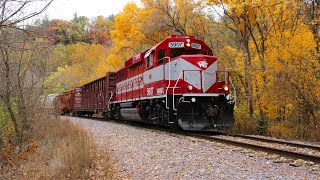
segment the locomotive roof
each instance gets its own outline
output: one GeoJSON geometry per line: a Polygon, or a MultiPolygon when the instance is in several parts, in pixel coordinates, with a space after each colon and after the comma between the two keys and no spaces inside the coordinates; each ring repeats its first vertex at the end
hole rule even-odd
{"type": "Polygon", "coordinates": [[[154,50],[158,47],[162,45],[163,44],[165,43],[163,42],[169,41],[188,39],[189,39],[195,40],[195,37],[193,36],[177,35],[171,35],[156,45],[147,50],[145,54],[145,58],[147,56],[154,50]]]}
{"type": "MultiPolygon", "coordinates": [[[[174,35],[174,34],[169,36],[162,41],[148,49],[147,50],[132,57],[126,61],[125,62],[125,66],[123,67],[129,67],[137,63],[142,61],[145,57],[149,56],[152,51],[158,48],[168,49],[168,43],[165,42],[183,42],[187,39],[190,39],[191,41],[199,43],[203,47],[206,49],[210,50],[210,48],[202,41],[195,38],[195,36],[179,35],[174,35]]],[[[119,71],[121,70],[120,68],[119,71]]]]}

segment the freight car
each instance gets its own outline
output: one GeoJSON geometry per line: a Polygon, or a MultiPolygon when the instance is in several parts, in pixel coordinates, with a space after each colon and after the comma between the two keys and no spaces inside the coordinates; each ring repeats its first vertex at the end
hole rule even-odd
{"type": "MultiPolygon", "coordinates": [[[[212,54],[212,50],[202,41],[197,39],[193,36],[171,35],[158,44],[143,52],[125,61],[124,67],[116,72],[109,72],[106,76],[82,86],[79,90],[72,90],[80,96],[81,102],[79,107],[74,106],[72,110],[73,114],[82,115],[86,114],[91,115],[100,111],[111,119],[137,121],[153,124],[169,126],[173,129],[180,128],[184,130],[194,130],[198,131],[215,130],[222,130],[233,125],[234,121],[233,114],[235,99],[230,93],[231,82],[230,79],[230,72],[226,71],[218,71],[218,65],[217,58],[212,54]]],[[[75,94],[70,102],[77,102],[75,94]]]]}
{"type": "Polygon", "coordinates": [[[74,116],[92,116],[93,114],[100,113],[105,117],[107,117],[108,109],[108,104],[110,100],[111,93],[115,90],[115,73],[109,72],[103,77],[88,83],[80,87],[78,87],[70,91],[63,93],[58,96],[58,107],[60,107],[61,114],[70,114],[74,116]]]}
{"type": "Polygon", "coordinates": [[[85,115],[92,116],[93,114],[100,113],[105,117],[107,117],[108,109],[108,105],[111,94],[115,89],[116,84],[115,83],[115,73],[111,72],[109,72],[103,77],[98,79],[84,85],[78,91],[78,98],[80,102],[81,100],[81,106],[74,108],[73,113],[73,114],[81,116],[85,115]]]}
{"type": "Polygon", "coordinates": [[[63,115],[64,115],[68,114],[72,112],[74,108],[74,104],[75,100],[74,95],[74,90],[70,90],[72,91],[65,92],[57,96],[56,106],[61,113],[63,115]]]}

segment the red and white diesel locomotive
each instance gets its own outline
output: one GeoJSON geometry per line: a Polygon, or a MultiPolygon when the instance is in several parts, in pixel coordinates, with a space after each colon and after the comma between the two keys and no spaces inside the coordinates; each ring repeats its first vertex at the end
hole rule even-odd
{"type": "Polygon", "coordinates": [[[202,41],[197,39],[193,36],[171,35],[163,41],[144,52],[140,53],[126,61],[124,67],[115,73],[110,72],[104,77],[77,88],[72,91],[76,93],[77,100],[72,100],[78,104],[70,111],[74,114],[82,115],[86,114],[91,115],[97,112],[101,112],[113,119],[139,121],[153,124],[169,126],[174,129],[179,128],[186,130],[206,131],[207,130],[220,130],[232,126],[234,122],[233,114],[234,106],[234,98],[231,97],[230,90],[230,72],[226,71],[218,71],[218,67],[217,58],[212,54],[212,50],[202,41]]]}

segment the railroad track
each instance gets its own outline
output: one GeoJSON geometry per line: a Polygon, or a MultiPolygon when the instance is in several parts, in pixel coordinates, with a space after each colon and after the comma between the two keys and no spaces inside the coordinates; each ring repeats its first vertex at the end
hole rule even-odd
{"type": "MultiPolygon", "coordinates": [[[[278,155],[289,158],[296,159],[301,159],[306,161],[310,161],[315,163],[320,164],[320,146],[298,143],[288,141],[265,138],[253,136],[243,135],[206,135],[197,133],[181,131],[172,131],[167,128],[157,127],[150,125],[146,127],[146,124],[134,122],[126,121],[118,121],[116,122],[112,120],[107,122],[127,124],[125,125],[132,125],[137,127],[156,131],[160,131],[175,134],[196,138],[205,140],[213,142],[217,142],[234,146],[265,152],[278,155]],[[312,150],[313,152],[317,152],[318,155],[304,153],[296,151],[291,151],[284,148],[280,148],[272,147],[264,145],[261,145],[261,142],[271,145],[271,146],[275,144],[293,148],[298,148],[312,150]],[[255,141],[257,143],[249,142],[244,142],[243,140],[255,141]],[[237,138],[242,138],[242,141],[237,140],[237,138]]],[[[93,120],[104,121],[102,119],[91,117],[93,118],[88,118],[93,120]]],[[[224,133],[219,133],[222,134],[224,133]]]]}
{"type": "Polygon", "coordinates": [[[273,143],[285,145],[293,147],[301,148],[305,148],[315,150],[320,152],[320,146],[308,144],[299,143],[293,142],[282,140],[272,139],[265,137],[259,137],[247,135],[243,135],[240,134],[236,135],[228,135],[234,137],[238,137],[246,139],[260,141],[262,142],[273,143]]]}
{"type": "Polygon", "coordinates": [[[194,133],[187,133],[183,132],[178,134],[206,140],[235,146],[254,150],[261,151],[269,153],[278,155],[289,158],[297,159],[301,159],[306,161],[310,161],[315,163],[320,164],[320,146],[310,145],[298,143],[288,142],[290,141],[277,140],[265,138],[261,138],[252,136],[240,135],[230,135],[229,138],[224,138],[221,136],[213,136],[205,135],[194,133]],[[271,145],[276,144],[284,145],[288,147],[301,148],[307,149],[309,150],[318,151],[318,155],[311,154],[288,150],[284,148],[279,148],[262,145],[255,143],[249,142],[245,142],[234,139],[231,137],[241,138],[245,140],[247,139],[253,140],[257,142],[261,142],[268,143],[271,145]]]}
{"type": "MultiPolygon", "coordinates": [[[[166,128],[156,127],[151,125],[146,129],[150,129],[158,131],[163,131],[169,133],[192,137],[206,140],[214,142],[218,142],[239,147],[250,149],[257,151],[261,151],[282,156],[285,157],[295,159],[300,159],[320,164],[320,146],[305,144],[273,139],[246,135],[222,135],[229,137],[229,139],[224,138],[221,138],[221,135],[217,135],[215,132],[215,135],[204,135],[196,133],[189,132],[183,131],[172,131],[166,128]],[[247,140],[252,140],[258,142],[268,143],[270,146],[275,144],[284,146],[311,150],[315,151],[319,154],[317,155],[310,154],[287,150],[282,148],[269,147],[264,145],[260,145],[256,143],[244,142],[239,141],[235,139],[230,139],[231,138],[241,138],[247,140]]],[[[146,128],[145,124],[132,122],[127,122],[124,124],[130,124],[142,128],[146,128]]],[[[224,133],[217,133],[220,134],[224,133]]]]}

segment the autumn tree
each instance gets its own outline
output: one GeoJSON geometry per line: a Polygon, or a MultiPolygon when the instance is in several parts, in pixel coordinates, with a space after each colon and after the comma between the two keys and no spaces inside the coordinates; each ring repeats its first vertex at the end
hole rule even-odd
{"type": "Polygon", "coordinates": [[[320,51],[320,21],[319,23],[320,4],[319,0],[297,0],[297,2],[299,6],[298,11],[302,14],[304,15],[302,20],[308,26],[312,33],[317,44],[316,49],[317,57],[319,61],[320,55],[319,57],[320,51]]]}
{"type": "Polygon", "coordinates": [[[91,23],[87,33],[88,42],[91,43],[101,44],[110,47],[111,45],[111,30],[113,30],[114,22],[114,15],[113,17],[112,15],[107,18],[102,17],[104,16],[99,16],[91,23]]]}
{"type": "Polygon", "coordinates": [[[72,20],[70,21],[78,25],[82,32],[86,32],[89,26],[89,18],[85,16],[78,16],[78,14],[76,13],[74,13],[74,16],[72,20]]]}
{"type": "Polygon", "coordinates": [[[62,43],[63,44],[68,45],[66,44],[71,44],[83,41],[84,39],[84,33],[81,28],[83,28],[82,27],[75,23],[69,21],[61,20],[53,20],[48,24],[50,25],[46,28],[45,32],[47,39],[56,44],[62,43]]]}
{"type": "Polygon", "coordinates": [[[235,33],[238,45],[229,48],[233,55],[237,66],[236,71],[239,78],[243,80],[242,86],[245,91],[249,106],[248,112],[252,118],[258,115],[260,119],[265,118],[272,120],[277,119],[293,125],[295,123],[306,126],[311,122],[317,124],[318,119],[315,113],[319,99],[316,92],[318,81],[316,77],[316,71],[319,67],[314,60],[314,51],[312,48],[316,46],[316,39],[311,36],[312,32],[306,27],[301,11],[301,4],[297,3],[280,1],[224,1],[211,1],[214,12],[220,16],[218,22],[235,33]],[[310,120],[301,121],[302,116],[310,120]],[[241,50],[241,54],[235,53],[237,49],[241,50]],[[305,91],[305,87],[310,87],[309,92],[305,91]],[[288,117],[292,117],[289,121],[288,117]]]}
{"type": "Polygon", "coordinates": [[[159,41],[159,39],[154,39],[153,37],[153,33],[157,32],[158,34],[162,33],[164,37],[160,37],[162,39],[170,34],[193,35],[197,36],[199,39],[204,40],[207,34],[210,33],[208,26],[209,22],[204,15],[206,10],[205,1],[183,0],[175,0],[173,1],[169,0],[163,1],[159,1],[143,0],[142,2],[145,9],[150,11],[150,14],[148,24],[145,24],[145,29],[150,31],[143,33],[148,36],[148,39],[153,39],[155,41],[159,41]],[[149,27],[146,26],[149,25],[149,27]]]}
{"type": "Polygon", "coordinates": [[[254,111],[253,92],[252,76],[251,72],[252,66],[252,58],[250,55],[249,41],[250,37],[248,21],[248,6],[246,2],[238,1],[211,1],[214,5],[213,8],[219,7],[223,9],[222,12],[224,14],[219,14],[219,10],[214,11],[220,16],[222,21],[226,27],[232,30],[236,35],[242,54],[244,61],[243,65],[244,69],[244,88],[248,100],[249,114],[252,120],[254,111]],[[230,20],[223,18],[224,15],[228,17],[230,20]]]}
{"type": "Polygon", "coordinates": [[[109,51],[107,48],[100,44],[90,44],[80,42],[82,43],[78,43],[66,46],[61,45],[56,47],[55,48],[51,57],[52,58],[49,62],[57,63],[56,60],[60,61],[59,62],[60,66],[54,66],[56,67],[49,77],[46,81],[46,87],[48,88],[48,92],[52,93],[57,92],[61,92],[66,91],[89,82],[93,80],[101,77],[105,75],[109,71],[109,67],[106,61],[109,51]]]}
{"type": "Polygon", "coordinates": [[[111,32],[112,47],[108,56],[107,61],[109,65],[110,65],[112,69],[117,69],[122,66],[124,61],[143,50],[148,48],[150,46],[145,44],[145,36],[142,32],[141,21],[147,21],[145,17],[147,17],[148,13],[144,11],[140,8],[134,3],[128,3],[124,8],[122,12],[115,16],[114,28],[111,32]]]}
{"type": "Polygon", "coordinates": [[[48,51],[48,45],[42,42],[34,41],[33,37],[21,31],[11,30],[2,30],[1,37],[1,41],[6,43],[0,45],[1,55],[0,54],[1,65],[0,63],[1,71],[0,81],[2,85],[1,88],[0,99],[4,102],[14,126],[16,139],[18,144],[21,145],[30,133],[32,130],[30,125],[32,122],[37,111],[37,105],[40,96],[43,92],[44,88],[44,79],[47,75],[46,66],[46,62],[48,51]]]}
{"type": "Polygon", "coordinates": [[[0,85],[1,83],[0,101],[1,109],[3,104],[6,111],[9,115],[6,121],[12,123],[14,128],[14,142],[20,145],[24,142],[25,136],[31,130],[30,125],[36,105],[37,98],[42,89],[43,79],[45,73],[45,69],[44,63],[47,46],[42,43],[44,42],[37,41],[37,32],[34,32],[35,28],[30,28],[30,26],[26,26],[25,21],[33,18],[45,11],[52,2],[53,0],[47,1],[43,1],[40,5],[38,9],[32,11],[28,8],[39,1],[29,0],[16,1],[12,0],[5,0],[0,2],[0,53],[0,85]]]}
{"type": "Polygon", "coordinates": [[[121,67],[124,61],[139,52],[143,51],[167,37],[171,34],[194,35],[203,40],[209,40],[210,35],[212,35],[212,31],[209,30],[209,20],[204,16],[205,12],[205,5],[204,1],[196,1],[192,0],[184,1],[178,0],[172,1],[168,0],[164,1],[160,1],[142,0],[142,7],[138,7],[135,3],[128,3],[124,8],[122,12],[116,15],[114,29],[111,33],[111,35],[113,46],[107,60],[116,67],[121,67]]]}

